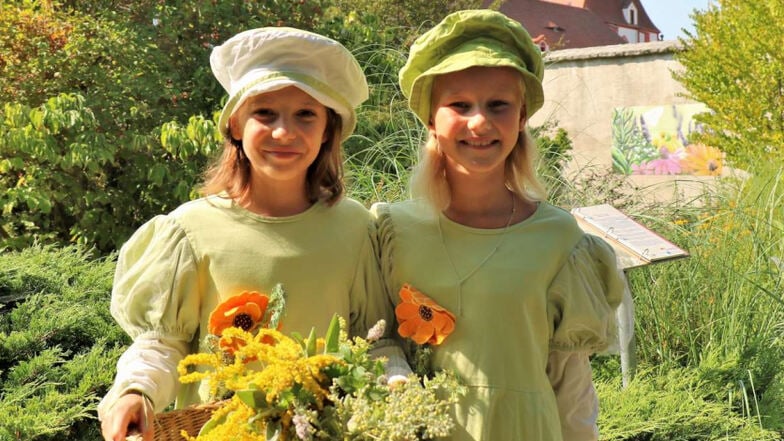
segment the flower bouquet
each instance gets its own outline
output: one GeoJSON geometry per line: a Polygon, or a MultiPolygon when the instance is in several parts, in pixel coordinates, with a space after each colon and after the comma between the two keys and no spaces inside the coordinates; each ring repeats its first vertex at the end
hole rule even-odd
{"type": "Polygon", "coordinates": [[[381,321],[363,338],[347,336],[345,319],[334,315],[325,336],[317,336],[313,329],[307,337],[293,333],[288,336],[279,330],[285,301],[279,285],[270,297],[257,293],[245,293],[231,298],[217,307],[211,316],[207,351],[187,356],[179,365],[180,381],[184,383],[206,381],[219,405],[197,436],[183,435],[189,441],[228,440],[418,440],[446,436],[454,428],[449,412],[461,389],[454,376],[444,373],[427,378],[409,377],[409,381],[389,385],[384,371],[385,359],[371,357],[370,348],[383,335],[385,323],[381,321]]]}

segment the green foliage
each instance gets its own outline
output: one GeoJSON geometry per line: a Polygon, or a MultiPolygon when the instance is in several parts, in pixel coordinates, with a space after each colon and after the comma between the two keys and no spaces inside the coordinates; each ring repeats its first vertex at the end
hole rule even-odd
{"type": "Polygon", "coordinates": [[[784,343],[780,338],[780,329],[784,321],[784,269],[780,264],[784,249],[784,170],[766,168],[760,164],[757,176],[737,181],[724,181],[723,189],[699,206],[685,206],[674,212],[649,212],[640,219],[688,250],[691,255],[688,259],[644,267],[631,273],[632,290],[637,293],[637,303],[646,306],[637,313],[641,325],[636,331],[648,343],[641,348],[641,356],[652,363],[665,362],[692,364],[704,358],[706,352],[722,349],[726,357],[741,357],[752,363],[770,352],[784,357],[784,343]]]}
{"type": "Polygon", "coordinates": [[[334,8],[341,11],[350,11],[347,15],[350,21],[359,21],[365,24],[368,32],[378,34],[380,30],[386,37],[384,43],[397,47],[410,45],[416,37],[434,25],[451,12],[464,9],[474,9],[481,8],[484,2],[480,0],[421,1],[417,0],[334,0],[334,8]]]}
{"type": "Polygon", "coordinates": [[[630,214],[690,252],[689,258],[630,270],[628,274],[635,301],[637,356],[642,366],[662,366],[658,371],[644,372],[637,378],[640,396],[655,392],[648,403],[627,395],[636,391],[605,391],[612,399],[601,398],[608,418],[619,419],[608,426],[618,439],[720,439],[725,430],[730,439],[780,439],[761,429],[784,433],[781,376],[784,365],[784,340],[780,337],[784,324],[784,267],[779,256],[784,256],[784,169],[759,165],[757,175],[741,180],[726,180],[697,204],[691,203],[674,207],[656,207],[630,214]],[[686,382],[674,382],[680,377],[686,382]]]}
{"type": "MultiPolygon", "coordinates": [[[[191,112],[207,109],[203,114],[212,115],[213,102],[196,107],[188,98],[191,71],[182,71],[152,38],[154,27],[145,14],[159,5],[139,3],[139,8],[101,9],[94,17],[66,5],[32,2],[4,4],[0,12],[1,28],[14,30],[0,35],[0,93],[5,104],[0,111],[0,189],[3,196],[3,221],[0,227],[0,248],[20,249],[33,243],[85,243],[108,253],[119,246],[140,223],[189,199],[202,169],[215,148],[211,124],[190,117],[191,112]],[[175,139],[199,139],[199,144],[182,145],[175,139]],[[161,135],[170,134],[162,144],[161,135]],[[122,15],[132,9],[134,14],[122,15]]],[[[215,89],[199,83],[198,90],[215,89]]],[[[202,47],[204,67],[208,49],[202,47]]]]}
{"type": "Polygon", "coordinates": [[[674,75],[682,83],[691,97],[706,104],[711,111],[696,118],[710,130],[700,139],[705,143],[719,148],[728,153],[728,158],[742,168],[754,170],[761,157],[781,163],[784,159],[784,88],[782,77],[784,70],[784,54],[781,49],[784,32],[784,4],[779,0],[762,0],[753,2],[742,0],[719,0],[719,5],[693,15],[695,31],[684,40],[686,50],[676,54],[676,59],[682,63],[685,70],[674,75]]]}
{"type": "Polygon", "coordinates": [[[103,132],[94,112],[80,95],[62,95],[51,98],[35,109],[21,104],[6,104],[0,114],[0,200],[4,219],[0,225],[0,248],[22,249],[35,241],[53,243],[85,243],[109,252],[119,246],[141,222],[192,197],[198,174],[218,146],[219,135],[214,123],[194,116],[186,126],[173,122],[162,125],[159,136],[126,134],[126,138],[103,132]]]}
{"type": "Polygon", "coordinates": [[[752,403],[754,415],[741,415],[733,410],[733,405],[743,398],[724,395],[716,400],[710,392],[720,393],[721,384],[711,383],[702,369],[685,368],[669,365],[660,369],[645,367],[640,370],[636,378],[623,389],[619,377],[598,379],[595,383],[602,408],[599,419],[599,425],[603,440],[611,441],[630,440],[666,441],[729,440],[743,441],[750,440],[781,440],[780,434],[764,428],[757,417],[756,406],[752,403]]]}
{"type": "Polygon", "coordinates": [[[175,72],[164,54],[151,42],[139,36],[137,30],[123,23],[58,8],[36,8],[5,4],[0,11],[0,28],[14,31],[0,34],[0,96],[5,103],[17,102],[34,108],[43,104],[50,98],[62,93],[81,94],[91,108],[97,109],[96,118],[103,133],[112,133],[119,137],[127,132],[147,131],[175,115],[188,115],[191,109],[177,107],[173,99],[178,92],[172,88],[171,79],[175,72]]]}
{"type": "Polygon", "coordinates": [[[114,366],[128,340],[110,316],[108,307],[114,264],[112,259],[94,259],[84,249],[72,247],[59,249],[35,246],[21,251],[0,254],[0,413],[0,441],[13,440],[97,439],[97,424],[94,410],[98,399],[105,394],[113,379],[114,366]]]}
{"type": "Polygon", "coordinates": [[[540,160],[537,166],[537,173],[548,190],[549,194],[549,198],[558,198],[565,188],[564,168],[571,159],[571,153],[573,146],[567,132],[563,129],[557,127],[556,121],[549,121],[541,126],[535,127],[531,129],[531,135],[534,139],[540,156],[540,160]]]}

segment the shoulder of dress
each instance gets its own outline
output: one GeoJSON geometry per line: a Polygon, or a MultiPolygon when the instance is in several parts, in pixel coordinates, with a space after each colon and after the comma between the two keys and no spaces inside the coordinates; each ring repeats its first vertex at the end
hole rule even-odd
{"type": "Polygon", "coordinates": [[[169,213],[169,216],[178,219],[196,213],[200,213],[207,210],[211,210],[217,207],[228,208],[231,206],[231,200],[217,196],[208,196],[189,201],[182,204],[169,213]]]}
{"type": "Polygon", "coordinates": [[[352,213],[367,213],[368,209],[360,202],[352,198],[344,197],[334,203],[331,208],[352,213]]]}
{"type": "Polygon", "coordinates": [[[552,224],[563,231],[570,231],[576,233],[583,233],[573,215],[565,209],[546,202],[540,202],[538,210],[542,210],[538,217],[543,220],[552,224]]]}
{"type": "Polygon", "coordinates": [[[360,202],[350,198],[343,198],[330,206],[324,205],[323,211],[320,211],[320,215],[325,215],[333,219],[338,220],[343,225],[355,224],[356,225],[367,225],[373,221],[369,210],[360,202]]]}
{"type": "Polygon", "coordinates": [[[415,199],[407,200],[386,204],[386,210],[389,216],[398,219],[402,222],[407,222],[412,221],[416,223],[426,222],[429,220],[436,220],[437,213],[423,200],[415,199]]]}

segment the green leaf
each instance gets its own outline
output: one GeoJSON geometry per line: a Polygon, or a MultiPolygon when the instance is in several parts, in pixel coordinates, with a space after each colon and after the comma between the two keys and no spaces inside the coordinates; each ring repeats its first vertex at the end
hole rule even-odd
{"type": "Polygon", "coordinates": [[[211,431],[216,427],[224,423],[228,415],[229,414],[218,417],[214,416],[209,419],[200,430],[198,436],[200,437],[207,434],[211,431]]]}
{"type": "Polygon", "coordinates": [[[295,331],[290,333],[290,337],[296,341],[298,343],[299,343],[303,350],[303,352],[306,348],[306,343],[302,336],[302,335],[295,331]]]}
{"type": "Polygon", "coordinates": [[[250,407],[254,409],[259,410],[266,409],[271,407],[266,398],[266,392],[262,390],[258,389],[244,389],[236,392],[237,397],[244,403],[250,407]]]}
{"type": "Polygon", "coordinates": [[[306,351],[306,356],[311,356],[315,355],[316,351],[316,344],[317,336],[316,338],[315,328],[311,328],[311,329],[307,342],[306,351]]]}
{"type": "Polygon", "coordinates": [[[325,338],[325,353],[337,353],[339,349],[339,344],[340,326],[338,314],[334,314],[329,325],[325,338]]]}
{"type": "Polygon", "coordinates": [[[628,175],[632,173],[631,167],[625,155],[617,148],[613,147],[611,150],[612,161],[613,165],[613,169],[618,172],[628,175]]]}

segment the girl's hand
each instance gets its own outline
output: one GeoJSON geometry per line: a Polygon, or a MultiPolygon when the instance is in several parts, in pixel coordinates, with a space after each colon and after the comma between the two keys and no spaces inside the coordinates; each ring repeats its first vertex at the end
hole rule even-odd
{"type": "Polygon", "coordinates": [[[103,418],[101,427],[103,436],[106,441],[126,441],[127,436],[136,435],[136,439],[140,439],[144,441],[153,441],[153,431],[154,411],[151,403],[143,394],[136,392],[130,392],[120,398],[103,418]]]}

